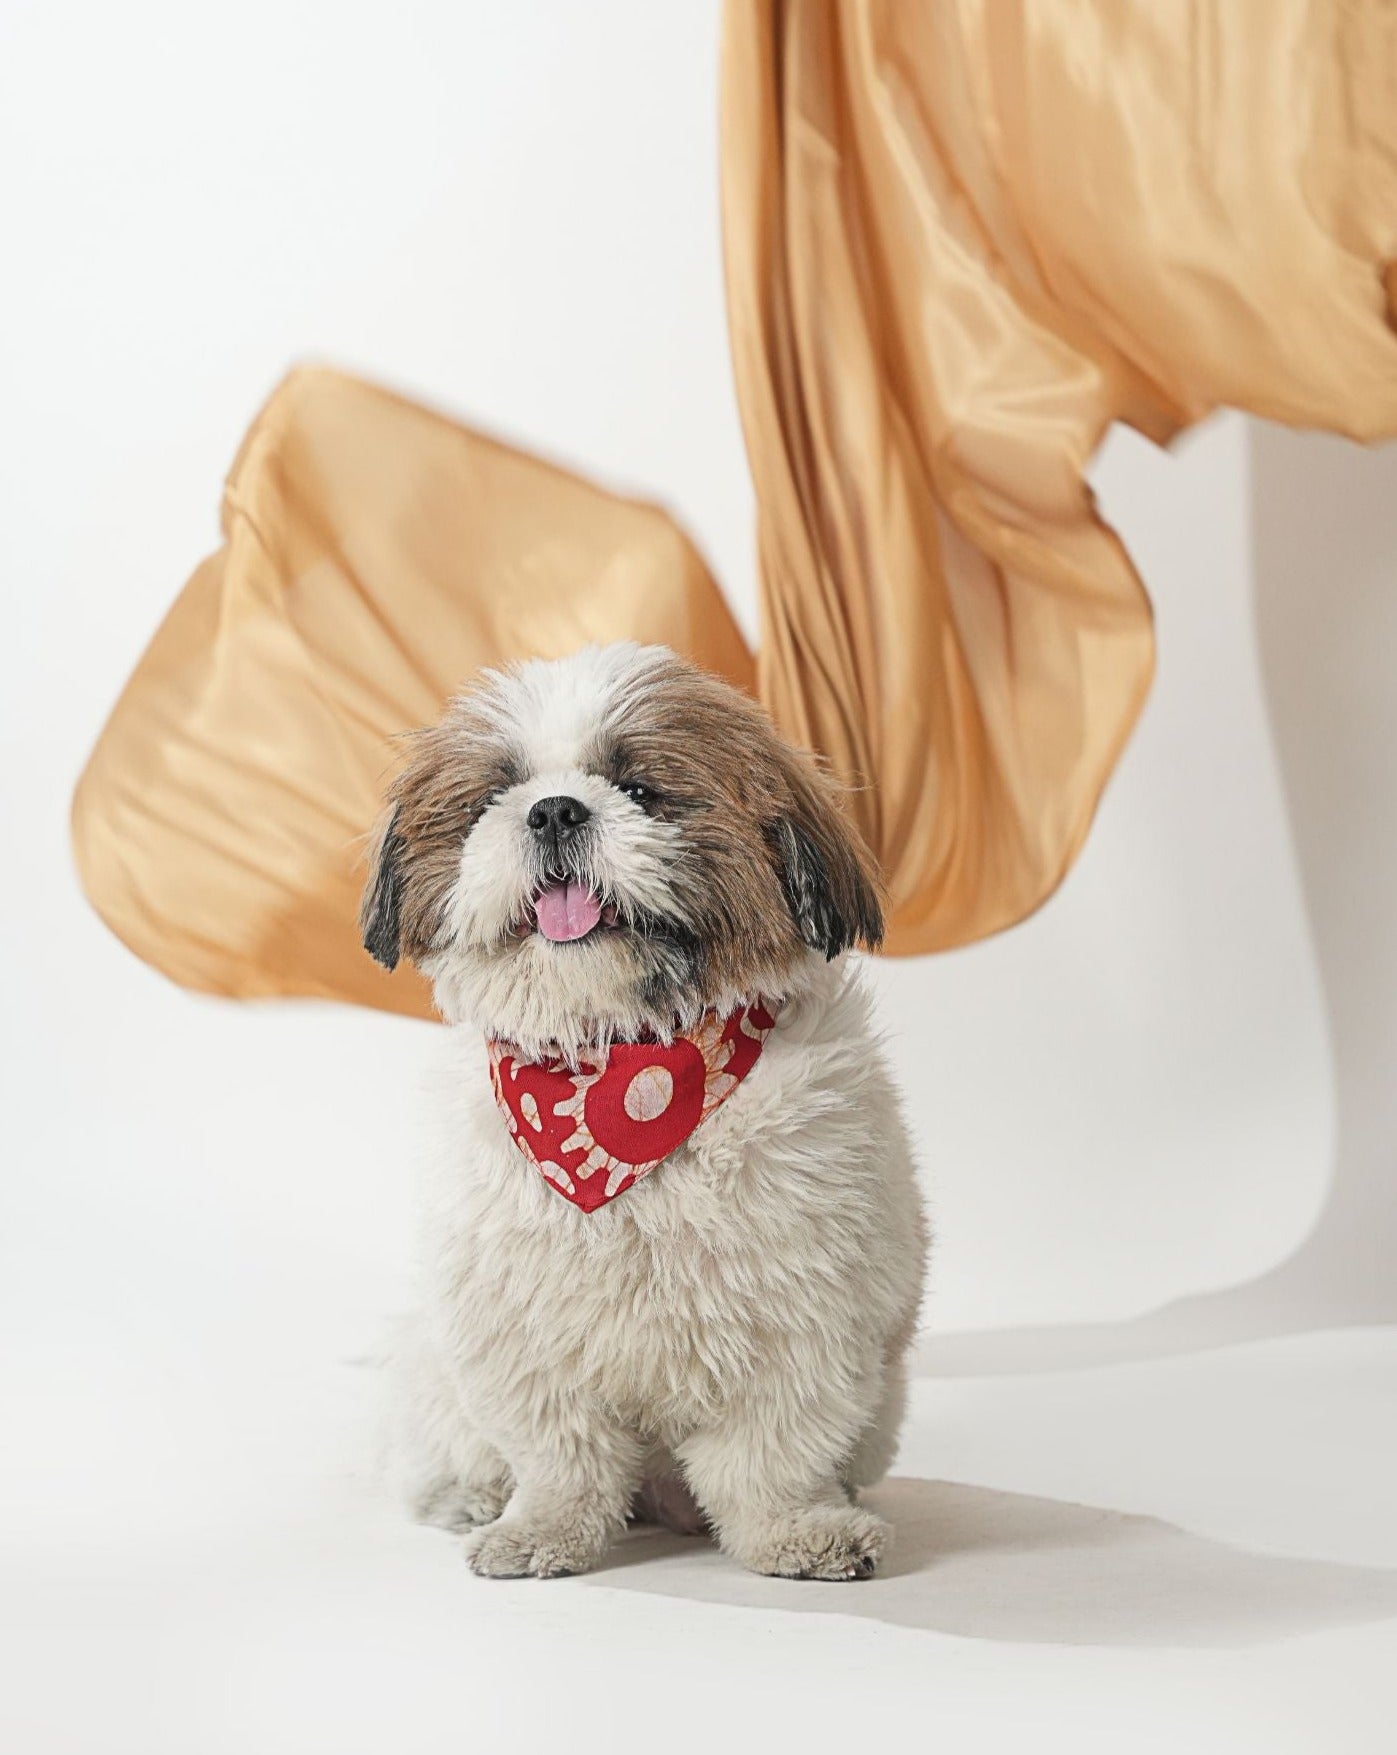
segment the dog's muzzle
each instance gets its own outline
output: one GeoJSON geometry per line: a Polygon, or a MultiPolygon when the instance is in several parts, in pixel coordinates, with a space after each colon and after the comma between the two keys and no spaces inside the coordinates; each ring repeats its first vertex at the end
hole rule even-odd
{"type": "Polygon", "coordinates": [[[593,814],[582,801],[570,796],[558,795],[539,800],[529,810],[526,821],[537,842],[561,867],[562,859],[593,814]]]}

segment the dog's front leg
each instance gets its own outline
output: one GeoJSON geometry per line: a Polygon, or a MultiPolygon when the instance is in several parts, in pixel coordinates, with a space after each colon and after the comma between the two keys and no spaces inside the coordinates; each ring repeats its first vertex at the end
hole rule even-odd
{"type": "Polygon", "coordinates": [[[783,1397],[779,1402],[762,1398],[729,1409],[718,1423],[693,1435],[676,1453],[698,1501],[717,1531],[721,1547],[755,1572],[786,1577],[843,1580],[869,1576],[881,1557],[889,1532],[886,1522],[853,1502],[841,1478],[858,1424],[835,1410],[783,1397]]]}
{"type": "Polygon", "coordinates": [[[624,1524],[642,1472],[646,1448],[603,1407],[549,1397],[546,1406],[532,1411],[532,1419],[513,1421],[513,1431],[497,1434],[515,1478],[515,1490],[503,1515],[493,1524],[469,1533],[464,1544],[471,1570],[488,1577],[563,1576],[586,1571],[595,1565],[624,1524]]]}

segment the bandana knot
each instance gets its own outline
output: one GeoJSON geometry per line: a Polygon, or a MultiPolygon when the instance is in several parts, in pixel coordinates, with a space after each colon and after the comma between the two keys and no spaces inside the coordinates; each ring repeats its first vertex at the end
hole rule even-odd
{"type": "Polygon", "coordinates": [[[772,1004],[760,997],[723,1017],[708,1011],[692,1030],[676,1034],[670,1042],[619,1043],[571,1068],[559,1058],[522,1059],[515,1044],[491,1038],[487,1042],[494,1095],[517,1147],[559,1193],[590,1214],[635,1184],[682,1144],[731,1094],[755,1065],[776,1019],[772,1004]]]}

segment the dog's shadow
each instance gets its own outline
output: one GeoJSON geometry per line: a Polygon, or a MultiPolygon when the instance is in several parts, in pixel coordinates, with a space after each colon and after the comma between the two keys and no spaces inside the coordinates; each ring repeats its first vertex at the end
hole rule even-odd
{"type": "Polygon", "coordinates": [[[631,1531],[594,1579],[604,1585],[735,1606],[851,1615],[950,1635],[1024,1643],[1106,1646],[1235,1646],[1397,1616],[1397,1570],[1271,1556],[1234,1548],[1151,1517],[975,1486],[902,1477],[890,1479],[865,1497],[895,1524],[896,1542],[875,1579],[836,1585],[763,1578],[745,1573],[703,1539],[679,1537],[644,1527],[631,1531]]]}

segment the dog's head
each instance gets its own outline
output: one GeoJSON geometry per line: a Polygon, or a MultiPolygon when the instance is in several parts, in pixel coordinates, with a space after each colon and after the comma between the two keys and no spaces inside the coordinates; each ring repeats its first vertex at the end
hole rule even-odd
{"type": "Polygon", "coordinates": [[[440,724],[416,735],[375,837],[361,919],[365,948],[389,970],[406,956],[434,979],[439,1006],[448,1018],[474,1017],[490,1031],[540,1051],[667,1031],[747,995],[788,993],[811,958],[833,958],[859,941],[874,947],[883,935],[878,888],[870,858],[838,807],[834,788],[807,757],[783,742],[762,710],[731,687],[660,648],[622,644],[488,674],[451,706],[440,724]]]}

